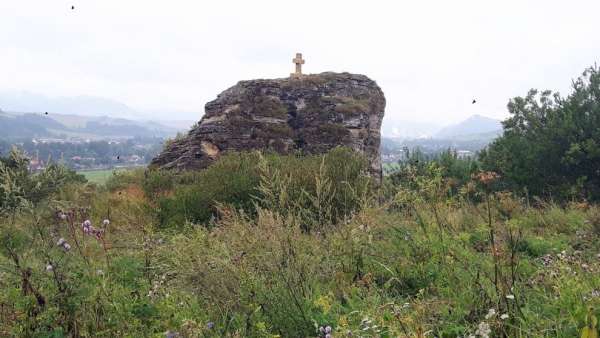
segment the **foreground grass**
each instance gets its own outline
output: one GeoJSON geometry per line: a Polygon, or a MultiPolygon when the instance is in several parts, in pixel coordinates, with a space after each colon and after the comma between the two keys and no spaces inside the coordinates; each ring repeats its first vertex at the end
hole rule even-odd
{"type": "MultiPolygon", "coordinates": [[[[383,185],[370,196],[367,180],[351,167],[361,162],[344,152],[335,152],[327,157],[302,158],[266,157],[255,154],[227,157],[207,171],[181,176],[160,172],[132,171],[115,175],[103,186],[67,182],[54,192],[36,187],[54,186],[60,171],[33,176],[22,185],[53,197],[36,200],[34,207],[26,203],[3,218],[0,239],[0,336],[206,337],[575,337],[585,330],[598,331],[594,323],[600,303],[600,207],[583,202],[563,205],[520,199],[507,192],[494,192],[484,187],[478,194],[449,195],[443,179],[432,170],[433,176],[418,176],[410,188],[383,185]]],[[[486,183],[495,177],[482,172],[478,180],[486,183]]]]}
{"type": "MultiPolygon", "coordinates": [[[[190,337],[214,336],[291,337],[326,336],[318,331],[319,327],[332,326],[333,337],[352,336],[375,337],[420,336],[457,337],[471,334],[530,337],[577,337],[589,308],[600,306],[600,246],[598,242],[598,207],[591,206],[561,208],[551,204],[529,209],[518,203],[508,216],[495,208],[493,215],[497,241],[496,253],[492,254],[485,206],[469,204],[445,207],[439,211],[445,225],[440,229],[427,205],[419,206],[420,215],[387,207],[367,208],[345,223],[328,232],[308,233],[301,232],[294,217],[285,218],[261,209],[255,219],[225,207],[211,230],[190,224],[178,231],[160,231],[153,227],[146,199],[135,184],[110,192],[97,192],[90,206],[92,224],[99,224],[110,207],[111,222],[102,241],[66,231],[65,238],[72,244],[79,238],[79,249],[66,252],[57,247],[48,248],[49,254],[61,257],[54,271],[62,271],[68,296],[62,300],[71,306],[82,336],[158,336],[169,330],[190,337]]],[[[0,280],[2,310],[0,314],[2,333],[21,335],[29,324],[28,314],[33,298],[20,296],[16,277],[4,271],[0,280]]],[[[43,259],[29,257],[35,283],[44,293],[51,293],[53,274],[45,270],[47,263],[43,259]]],[[[56,336],[61,336],[61,329],[53,329],[51,318],[46,316],[36,320],[48,320],[48,329],[56,336]]],[[[72,192],[75,199],[83,192],[72,192]]],[[[58,227],[70,227],[58,221],[58,227]]]]}

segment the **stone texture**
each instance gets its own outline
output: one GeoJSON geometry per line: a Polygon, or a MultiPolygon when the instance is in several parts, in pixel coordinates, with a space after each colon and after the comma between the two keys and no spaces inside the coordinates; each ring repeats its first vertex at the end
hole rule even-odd
{"type": "Polygon", "coordinates": [[[286,153],[297,151],[312,154],[325,152],[336,146],[347,146],[366,155],[371,165],[372,175],[381,178],[380,143],[380,129],[385,107],[385,95],[374,81],[363,75],[327,72],[292,78],[242,81],[221,93],[216,99],[206,104],[205,114],[199,123],[190,130],[187,136],[169,143],[160,155],[152,161],[151,166],[167,169],[199,169],[207,167],[223,152],[260,149],[286,153]]]}

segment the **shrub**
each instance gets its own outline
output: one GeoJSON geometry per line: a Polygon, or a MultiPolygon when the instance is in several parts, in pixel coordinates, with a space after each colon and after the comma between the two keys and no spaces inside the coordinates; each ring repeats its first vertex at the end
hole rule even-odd
{"type": "MultiPolygon", "coordinates": [[[[355,212],[371,197],[371,180],[367,176],[367,163],[364,157],[348,149],[337,148],[324,155],[313,155],[309,156],[250,153],[231,153],[224,156],[208,168],[193,175],[193,183],[184,185],[175,185],[172,194],[159,198],[158,205],[159,222],[163,227],[182,226],[187,222],[206,223],[217,216],[217,206],[221,204],[231,205],[234,209],[242,209],[251,215],[255,214],[256,204],[286,216],[295,217],[302,220],[302,227],[307,231],[314,227],[321,227],[328,224],[334,224],[355,212]]],[[[152,177],[161,176],[154,173],[152,177]]]]}

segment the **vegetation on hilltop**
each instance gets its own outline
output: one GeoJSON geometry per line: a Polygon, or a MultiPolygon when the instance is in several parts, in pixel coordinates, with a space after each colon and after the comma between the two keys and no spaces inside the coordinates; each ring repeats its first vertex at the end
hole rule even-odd
{"type": "Polygon", "coordinates": [[[515,190],[527,190],[529,194],[562,200],[572,198],[584,198],[596,201],[600,199],[600,69],[595,66],[586,70],[580,78],[573,82],[571,94],[566,97],[547,91],[531,90],[526,97],[518,97],[511,100],[508,105],[508,109],[512,116],[504,122],[504,135],[494,141],[482,155],[482,160],[486,168],[501,173],[508,188],[515,190]]]}
{"type": "MultiPolygon", "coordinates": [[[[547,123],[550,113],[535,130],[527,121],[515,135],[509,122],[503,138],[486,153],[482,161],[464,160],[449,152],[431,160],[416,153],[380,185],[374,185],[366,174],[369,163],[360,155],[341,147],[324,154],[304,157],[253,152],[226,154],[206,170],[186,173],[135,170],[117,173],[104,185],[87,184],[81,177],[55,164],[36,174],[27,171],[27,160],[16,150],[0,162],[0,336],[39,337],[131,336],[138,337],[542,337],[597,337],[600,297],[600,207],[593,200],[592,179],[576,180],[581,170],[571,176],[585,194],[558,194],[570,180],[547,180],[546,189],[534,190],[538,180],[516,181],[506,156],[493,156],[501,145],[525,144],[541,133],[550,145],[566,132],[547,123]]],[[[577,157],[585,170],[594,158],[586,145],[583,158],[576,151],[546,167],[527,167],[540,162],[522,161],[524,175],[537,173],[552,178],[577,157]]],[[[569,136],[570,150],[591,142],[569,136]]],[[[543,155],[546,147],[531,147],[528,159],[543,155]]],[[[561,101],[560,106],[573,108],[567,112],[581,111],[561,101]]],[[[588,101],[591,112],[598,107],[588,101]]]]}

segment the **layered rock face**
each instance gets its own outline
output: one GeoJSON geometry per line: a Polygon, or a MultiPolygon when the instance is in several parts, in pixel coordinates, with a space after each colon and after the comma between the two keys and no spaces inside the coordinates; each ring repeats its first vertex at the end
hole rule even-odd
{"type": "Polygon", "coordinates": [[[167,169],[197,169],[206,168],[225,151],[272,150],[283,154],[298,151],[309,154],[323,153],[337,146],[346,146],[364,154],[369,161],[373,176],[381,177],[380,144],[380,131],[385,105],[384,94],[374,81],[363,75],[329,72],[293,78],[242,81],[218,95],[217,99],[206,104],[205,114],[199,123],[191,129],[186,137],[174,141],[167,145],[162,153],[152,161],[151,166],[167,169]]]}

